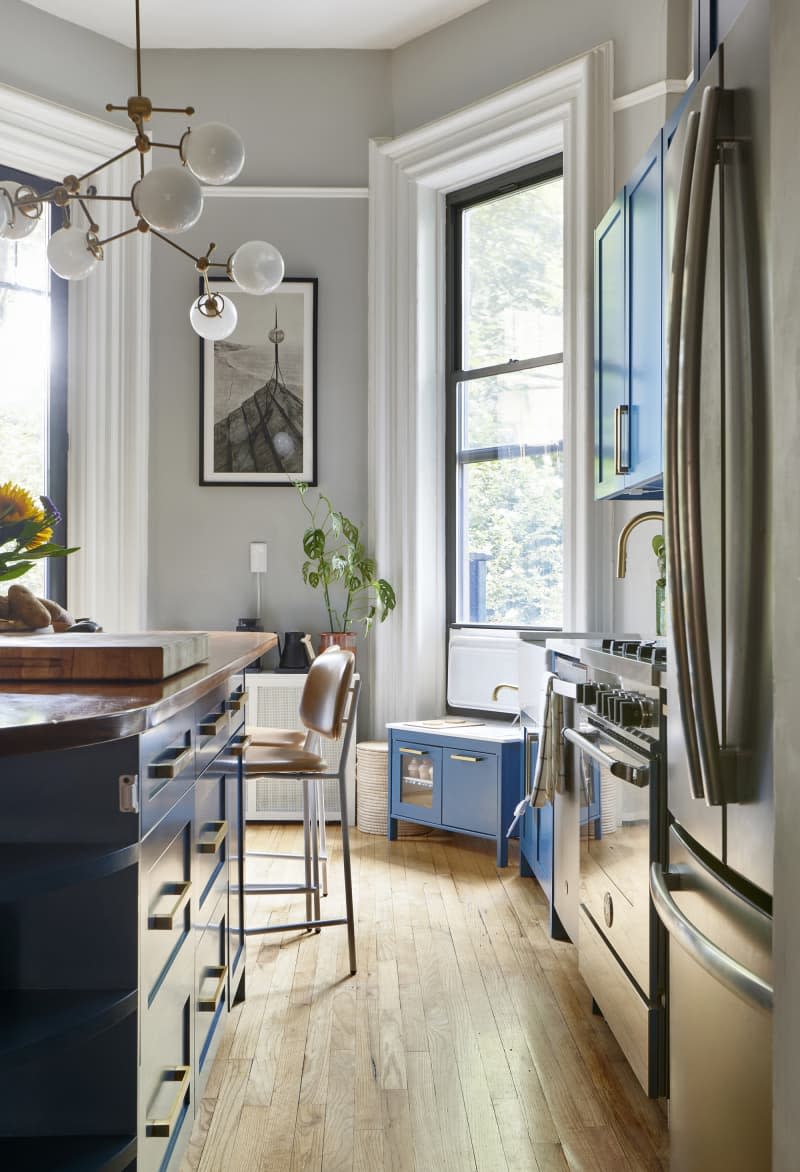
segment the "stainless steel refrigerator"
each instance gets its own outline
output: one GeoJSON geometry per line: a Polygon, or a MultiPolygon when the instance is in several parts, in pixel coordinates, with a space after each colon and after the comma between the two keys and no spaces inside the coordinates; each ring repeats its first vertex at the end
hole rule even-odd
{"type": "Polygon", "coordinates": [[[771,756],[771,631],[768,611],[770,551],[768,484],[771,396],[766,344],[770,289],[766,244],[769,219],[769,14],[767,0],[751,0],[692,92],[667,148],[664,167],[664,227],[670,283],[666,326],[665,519],[668,555],[669,640],[667,685],[669,850],[667,868],[653,865],[650,892],[669,934],[668,1018],[671,1157],[673,1172],[767,1172],[771,1163],[772,906],[773,816],[771,756]]]}

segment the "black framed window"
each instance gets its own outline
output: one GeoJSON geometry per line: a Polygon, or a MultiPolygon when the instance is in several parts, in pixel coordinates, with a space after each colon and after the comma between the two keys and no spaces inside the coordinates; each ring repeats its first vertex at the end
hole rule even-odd
{"type": "Polygon", "coordinates": [[[565,394],[563,356],[564,281],[563,168],[560,155],[451,194],[447,200],[447,449],[448,453],[447,538],[448,619],[449,623],[551,629],[563,626],[564,468],[564,428],[565,394]]]}
{"type": "MultiPolygon", "coordinates": [[[[28,237],[17,241],[0,238],[0,482],[15,481],[35,497],[47,493],[64,516],[53,539],[67,545],[67,282],[53,274],[47,263],[46,249],[49,235],[61,226],[63,212],[45,203],[40,223],[28,237]]],[[[21,581],[35,592],[66,604],[66,558],[37,562],[21,581]]],[[[20,185],[29,185],[39,192],[53,185],[50,180],[0,166],[0,184],[13,194],[20,185]]]]}

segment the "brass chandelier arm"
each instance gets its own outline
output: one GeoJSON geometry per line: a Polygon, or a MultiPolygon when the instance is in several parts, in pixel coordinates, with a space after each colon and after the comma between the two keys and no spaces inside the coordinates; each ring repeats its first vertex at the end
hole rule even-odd
{"type": "Polygon", "coordinates": [[[150,234],[156,237],[194,261],[196,267],[202,258],[196,256],[155,229],[151,228],[150,234]]]}
{"type": "Polygon", "coordinates": [[[153,147],[173,150],[180,151],[180,144],[176,144],[159,142],[153,141],[151,140],[150,144],[152,148],[153,147]]]}
{"type": "Polygon", "coordinates": [[[140,230],[138,224],[133,227],[103,239],[96,241],[97,245],[101,247],[109,243],[117,240],[137,232],[140,230]]]}
{"type": "Polygon", "coordinates": [[[120,152],[116,155],[100,164],[77,179],[78,184],[82,183],[87,179],[107,167],[137,150],[138,148],[136,144],[120,152]]]}

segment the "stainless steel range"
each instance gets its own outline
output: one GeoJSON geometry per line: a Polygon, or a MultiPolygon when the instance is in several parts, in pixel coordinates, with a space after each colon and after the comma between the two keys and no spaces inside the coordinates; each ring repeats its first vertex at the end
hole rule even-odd
{"type": "Polygon", "coordinates": [[[573,769],[580,780],[580,900],[578,926],[579,968],[598,1009],[602,1012],[644,1089],[652,1097],[666,1094],[666,935],[650,903],[648,883],[651,863],[666,859],[666,805],[665,792],[666,696],[661,682],[667,658],[664,644],[607,639],[600,648],[582,648],[581,661],[587,668],[587,683],[575,685],[575,721],[563,734],[579,755],[573,769]]]}

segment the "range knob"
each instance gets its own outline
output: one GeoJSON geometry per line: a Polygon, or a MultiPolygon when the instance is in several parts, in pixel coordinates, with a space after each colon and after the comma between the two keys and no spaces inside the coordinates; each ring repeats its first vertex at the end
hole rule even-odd
{"type": "Polygon", "coordinates": [[[631,696],[620,702],[619,709],[619,716],[618,723],[623,726],[645,728],[651,726],[653,719],[653,704],[647,698],[640,696],[631,696]]]}

